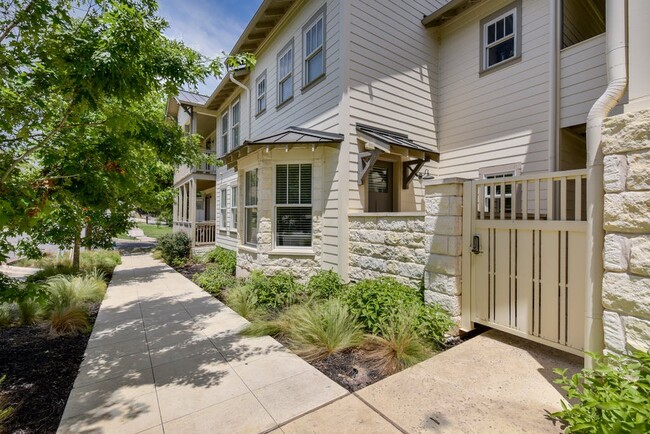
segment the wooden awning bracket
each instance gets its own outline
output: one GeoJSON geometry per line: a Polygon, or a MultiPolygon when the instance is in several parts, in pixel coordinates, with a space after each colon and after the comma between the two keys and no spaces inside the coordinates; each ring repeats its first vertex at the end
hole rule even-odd
{"type": "Polygon", "coordinates": [[[430,161],[430,157],[426,157],[423,159],[417,159],[403,162],[402,165],[403,182],[402,189],[408,189],[411,182],[426,162],[430,161]]]}
{"type": "Polygon", "coordinates": [[[379,156],[383,151],[376,149],[368,152],[360,152],[359,155],[358,185],[362,185],[369,172],[375,164],[379,156]]]}

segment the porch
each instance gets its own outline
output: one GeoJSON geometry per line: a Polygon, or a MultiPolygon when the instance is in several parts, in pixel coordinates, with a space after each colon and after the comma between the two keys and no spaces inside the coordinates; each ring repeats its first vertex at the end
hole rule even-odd
{"type": "Polygon", "coordinates": [[[186,233],[192,242],[192,247],[214,245],[216,241],[216,203],[215,199],[216,177],[203,175],[194,175],[176,187],[176,196],[173,213],[173,231],[186,233]]]}

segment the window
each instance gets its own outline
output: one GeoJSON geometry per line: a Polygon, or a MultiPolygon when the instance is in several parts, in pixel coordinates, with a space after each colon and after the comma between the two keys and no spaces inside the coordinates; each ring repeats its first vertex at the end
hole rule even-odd
{"type": "Polygon", "coordinates": [[[256,114],[258,115],[262,113],[266,110],[266,71],[258,79],[256,84],[257,94],[257,99],[256,114]]]}
{"type": "Polygon", "coordinates": [[[288,45],[281,53],[278,57],[278,105],[281,105],[290,100],[293,96],[293,41],[288,45]]]}
{"type": "Polygon", "coordinates": [[[237,101],[232,105],[231,110],[231,119],[232,125],[231,129],[232,131],[231,144],[231,148],[233,149],[239,146],[240,132],[240,101],[237,101]]]}
{"type": "Polygon", "coordinates": [[[308,23],[303,30],[304,56],[304,86],[307,86],[325,74],[324,37],[324,25],[325,11],[319,11],[308,23]]]}
{"type": "Polygon", "coordinates": [[[280,247],[311,247],[312,243],[312,164],[285,164],[276,166],[275,246],[280,247]]]}
{"type": "Polygon", "coordinates": [[[221,120],[221,154],[223,155],[227,154],[229,149],[228,142],[228,134],[229,128],[228,111],[222,115],[221,120]]]}
{"type": "Polygon", "coordinates": [[[481,21],[482,30],[481,41],[482,39],[481,68],[482,71],[487,70],[519,56],[521,47],[520,43],[518,21],[520,4],[518,2],[515,7],[511,6],[501,10],[481,21]]]}
{"type": "Polygon", "coordinates": [[[245,244],[253,245],[257,245],[258,222],[257,221],[257,207],[258,199],[257,195],[258,189],[258,169],[245,172],[245,217],[244,221],[245,227],[245,235],[244,240],[245,244]]]}
{"type": "Polygon", "coordinates": [[[235,230],[237,229],[238,219],[238,214],[237,210],[238,204],[238,188],[235,186],[231,188],[231,228],[235,230]]]}
{"type": "MultiPolygon", "coordinates": [[[[499,212],[501,208],[501,200],[505,200],[505,212],[511,212],[512,208],[512,184],[506,183],[504,186],[504,192],[501,191],[501,185],[494,185],[494,198],[495,212],[499,212]]],[[[485,186],[485,212],[489,212],[490,208],[491,190],[491,186],[485,186]]],[[[496,179],[509,178],[514,176],[514,172],[505,173],[490,175],[486,175],[484,179],[496,179]]]]}
{"type": "Polygon", "coordinates": [[[226,229],[227,227],[227,191],[225,188],[220,190],[220,223],[219,227],[222,229],[226,229]]]}

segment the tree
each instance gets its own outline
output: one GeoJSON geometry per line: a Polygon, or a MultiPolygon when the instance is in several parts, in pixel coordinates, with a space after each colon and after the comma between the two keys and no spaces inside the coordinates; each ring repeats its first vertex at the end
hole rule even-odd
{"type": "Polygon", "coordinates": [[[194,87],[210,74],[221,75],[225,67],[240,65],[253,66],[255,60],[248,54],[208,59],[178,41],[169,40],[162,33],[168,24],[157,15],[156,0],[0,0],[0,228],[0,260],[12,247],[6,238],[23,232],[32,236],[18,246],[23,254],[34,255],[37,242],[53,242],[65,248],[83,244],[89,247],[108,245],[112,236],[128,226],[128,212],[138,207],[151,207],[166,194],[155,185],[155,180],[173,165],[194,163],[200,154],[197,138],[184,135],[179,127],[165,122],[161,110],[163,97],[177,93],[181,88],[194,87]],[[81,228],[87,228],[85,240],[80,239],[81,228]]]}

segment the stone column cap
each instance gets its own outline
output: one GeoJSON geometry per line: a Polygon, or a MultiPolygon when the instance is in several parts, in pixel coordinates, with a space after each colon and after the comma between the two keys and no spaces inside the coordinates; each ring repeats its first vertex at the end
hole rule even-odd
{"type": "Polygon", "coordinates": [[[453,177],[449,178],[437,179],[427,180],[423,181],[423,185],[426,187],[427,186],[435,186],[447,184],[461,184],[465,182],[470,180],[471,179],[456,177],[453,177]]]}

